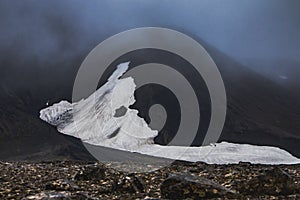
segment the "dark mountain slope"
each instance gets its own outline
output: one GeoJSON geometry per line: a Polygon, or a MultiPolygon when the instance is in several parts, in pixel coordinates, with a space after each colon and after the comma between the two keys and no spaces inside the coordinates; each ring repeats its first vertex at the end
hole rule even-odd
{"type": "MultiPolygon", "coordinates": [[[[292,93],[278,84],[254,72],[248,68],[236,62],[231,58],[225,55],[209,45],[202,42],[202,43],[216,63],[222,75],[225,85],[227,94],[228,104],[227,116],[225,126],[220,141],[277,146],[287,150],[300,158],[300,106],[299,99],[292,93]]],[[[71,83],[69,80],[64,90],[54,93],[50,93],[45,91],[57,91],[57,86],[66,84],[66,83],[59,79],[54,84],[50,83],[40,83],[47,86],[41,89],[39,85],[32,84],[32,88],[23,89],[16,92],[11,88],[2,86],[0,89],[0,159],[55,159],[59,158],[76,159],[92,159],[79,140],[64,135],[57,132],[55,128],[51,126],[39,119],[39,111],[49,96],[53,95],[52,100],[71,99],[70,94],[71,83]],[[31,91],[44,91],[43,93],[35,93],[31,91]]],[[[67,74],[76,74],[76,68],[70,68],[67,74]]],[[[43,81],[43,76],[47,76],[47,74],[40,74],[39,79],[43,81]]],[[[123,58],[132,60],[137,58],[127,58],[123,58]]],[[[71,80],[72,76],[65,79],[71,80]]],[[[146,56],[143,53],[139,56],[146,56]]],[[[76,61],[72,60],[70,62],[74,63],[76,61]]]]}
{"type": "Polygon", "coordinates": [[[13,93],[3,87],[1,88],[0,113],[0,160],[4,159],[7,160],[38,160],[61,159],[79,159],[91,160],[93,159],[85,149],[80,140],[61,134],[53,127],[39,119],[37,110],[32,110],[26,108],[26,102],[24,102],[13,93]],[[35,111],[36,115],[32,114],[35,111]]]}
{"type": "Polygon", "coordinates": [[[287,150],[300,158],[300,102],[298,98],[295,94],[273,81],[236,62],[231,58],[223,54],[209,45],[204,45],[217,65],[222,75],[226,89],[228,103],[227,116],[225,126],[220,141],[224,141],[265,145],[277,146],[287,150]]]}

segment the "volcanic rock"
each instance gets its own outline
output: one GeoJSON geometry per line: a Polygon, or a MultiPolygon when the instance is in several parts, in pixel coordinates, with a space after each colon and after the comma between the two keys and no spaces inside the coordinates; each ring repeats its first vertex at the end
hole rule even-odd
{"type": "Polygon", "coordinates": [[[180,174],[178,175],[172,175],[163,182],[160,189],[161,190],[161,194],[163,198],[172,199],[183,199],[190,198],[194,199],[207,198],[214,198],[228,196],[235,193],[232,191],[211,180],[201,177],[194,176],[186,174],[180,174]]]}

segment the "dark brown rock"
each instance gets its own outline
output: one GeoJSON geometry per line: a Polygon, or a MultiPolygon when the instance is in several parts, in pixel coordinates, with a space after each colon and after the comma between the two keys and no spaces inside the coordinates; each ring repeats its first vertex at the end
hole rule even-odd
{"type": "Polygon", "coordinates": [[[68,200],[72,199],[81,200],[90,200],[94,199],[85,194],[79,192],[74,194],[72,194],[69,192],[62,191],[60,192],[42,192],[38,194],[32,195],[24,198],[21,200],[68,200]]]}
{"type": "Polygon", "coordinates": [[[226,188],[215,182],[205,178],[186,174],[181,174],[179,175],[172,175],[168,178],[162,183],[160,188],[161,192],[161,196],[164,198],[173,199],[181,199],[190,198],[195,199],[210,198],[214,198],[228,196],[234,194],[234,192],[226,188]]]}
{"type": "MultiPolygon", "coordinates": [[[[39,162],[35,163],[23,162],[0,162],[0,199],[92,199],[107,199],[111,200],[116,199],[180,199],[184,198],[189,199],[199,199],[202,197],[208,199],[282,199],[289,200],[300,199],[300,165],[258,165],[247,163],[243,163],[228,165],[211,165],[203,163],[199,163],[177,162],[154,171],[145,173],[139,172],[130,174],[117,170],[106,163],[94,162],[96,163],[72,161],[54,161],[52,162],[39,162]]],[[[114,163],[113,167],[118,166],[120,170],[124,167],[124,163],[114,163]]]]}
{"type": "Polygon", "coordinates": [[[129,192],[134,193],[143,193],[144,191],[144,187],[142,183],[142,182],[139,177],[133,174],[129,174],[122,178],[120,182],[118,184],[117,189],[121,191],[129,192]]]}
{"type": "Polygon", "coordinates": [[[296,184],[292,176],[278,167],[273,167],[269,169],[263,169],[258,172],[260,173],[250,177],[247,184],[238,184],[237,187],[238,187],[240,192],[245,194],[249,194],[255,196],[264,194],[265,195],[287,195],[294,194],[299,191],[299,185],[296,184]]]}
{"type": "Polygon", "coordinates": [[[74,177],[74,180],[100,180],[105,178],[106,174],[106,167],[96,165],[98,166],[88,166],[76,173],[74,177]]]}
{"type": "Polygon", "coordinates": [[[45,185],[45,190],[49,190],[62,191],[74,191],[78,189],[78,187],[73,181],[69,180],[56,180],[51,182],[50,182],[45,185]]]}

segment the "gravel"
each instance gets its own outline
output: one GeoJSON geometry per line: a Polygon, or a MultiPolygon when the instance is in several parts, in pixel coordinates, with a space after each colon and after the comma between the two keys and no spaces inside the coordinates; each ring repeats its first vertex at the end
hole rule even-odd
{"type": "MultiPolygon", "coordinates": [[[[149,172],[141,172],[131,173],[119,170],[121,165],[123,170],[127,165],[123,163],[110,163],[71,161],[51,161],[49,162],[0,162],[0,199],[80,199],[195,199],[248,199],[256,198],[263,199],[300,199],[300,165],[255,165],[248,163],[243,163],[228,165],[210,165],[203,163],[195,163],[176,161],[171,165],[149,172]]],[[[140,164],[137,168],[143,168],[144,166],[140,164]]]]}

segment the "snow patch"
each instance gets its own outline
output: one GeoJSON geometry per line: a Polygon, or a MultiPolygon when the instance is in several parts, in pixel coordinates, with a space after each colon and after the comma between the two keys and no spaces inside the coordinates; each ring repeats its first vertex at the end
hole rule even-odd
{"type": "Polygon", "coordinates": [[[40,118],[54,126],[56,126],[59,132],[79,138],[84,142],[91,144],[150,155],[160,157],[190,161],[201,161],[213,164],[222,164],[237,163],[241,161],[246,162],[266,164],[293,164],[300,163],[300,160],[294,157],[286,151],[276,147],[259,146],[244,144],[234,144],[225,142],[199,147],[165,146],[154,144],[154,138],[159,133],[155,130],[152,130],[143,119],[138,116],[138,111],[128,107],[136,102],[134,98],[135,84],[133,78],[120,78],[127,71],[129,63],[121,63],[110,77],[108,82],[87,98],[75,103],[70,103],[66,101],[62,101],[40,111],[40,118]],[[120,115],[116,113],[119,108],[127,110],[120,115]]]}

